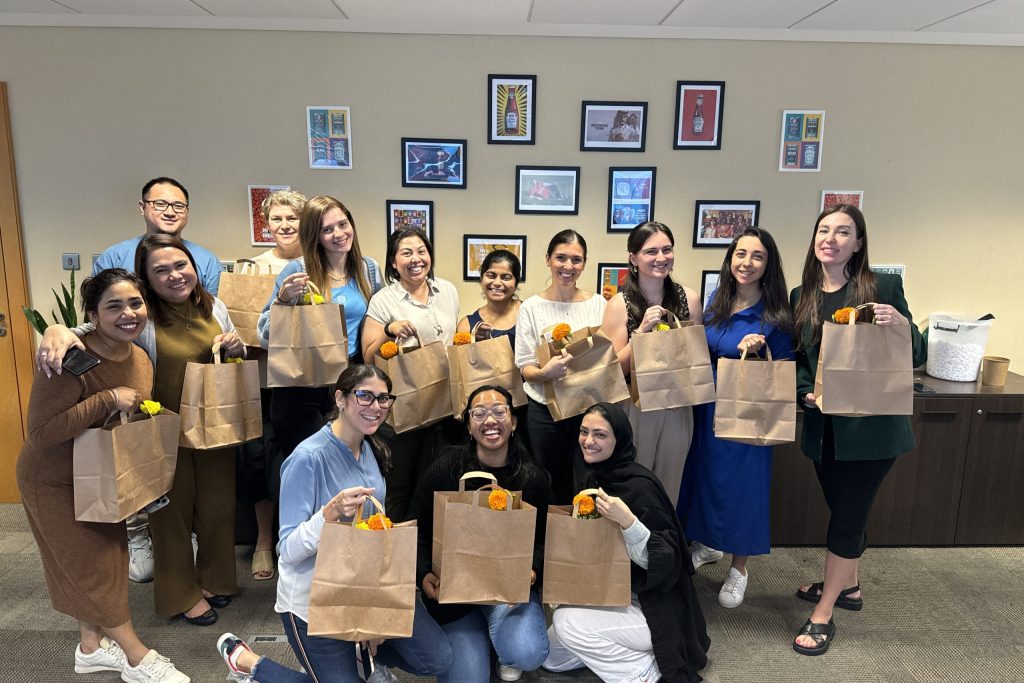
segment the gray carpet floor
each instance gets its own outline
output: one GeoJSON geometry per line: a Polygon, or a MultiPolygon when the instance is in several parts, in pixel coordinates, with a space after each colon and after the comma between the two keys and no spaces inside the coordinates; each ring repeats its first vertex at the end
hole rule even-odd
{"type": "MultiPolygon", "coordinates": [[[[836,610],[836,641],[826,656],[810,658],[795,654],[790,646],[794,634],[810,613],[810,605],[792,596],[797,584],[821,579],[823,551],[817,548],[780,548],[750,562],[750,582],[743,606],[730,610],[719,607],[716,593],[728,568],[726,561],[700,568],[696,580],[712,640],[709,665],[702,674],[711,682],[819,681],[1011,682],[1024,680],[1024,548],[900,549],[870,549],[862,562],[861,580],[866,608],[858,613],[836,610]]],[[[73,652],[78,639],[76,623],[51,609],[37,551],[20,505],[0,505],[0,683],[84,681],[110,683],[120,680],[116,674],[73,674],[73,652]]],[[[233,631],[255,643],[258,652],[295,667],[295,660],[286,642],[273,642],[283,632],[273,610],[274,582],[252,582],[248,575],[251,548],[238,547],[240,594],[232,605],[220,611],[221,619],[214,627],[201,628],[155,616],[152,610],[152,584],[131,584],[130,599],[134,622],[142,640],[166,655],[198,683],[224,682],[226,670],[215,650],[216,639],[223,631],[233,631]]],[[[598,681],[591,673],[583,671],[569,674],[527,673],[523,681],[598,681]]],[[[402,681],[424,681],[398,671],[402,681]]]]}

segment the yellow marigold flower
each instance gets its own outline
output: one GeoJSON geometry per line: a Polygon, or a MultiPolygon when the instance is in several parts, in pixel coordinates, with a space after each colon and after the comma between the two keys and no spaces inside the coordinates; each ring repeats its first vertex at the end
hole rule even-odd
{"type": "Polygon", "coordinates": [[[306,292],[302,298],[302,303],[307,305],[314,304],[322,304],[326,301],[322,295],[311,292],[306,292]]]}
{"type": "Polygon", "coordinates": [[[472,343],[472,335],[468,332],[456,332],[453,338],[453,345],[464,345],[472,343]]]}
{"type": "Polygon", "coordinates": [[[399,349],[396,343],[391,341],[389,341],[382,344],[378,351],[381,357],[386,360],[391,358],[398,354],[399,349]]]}
{"type": "Polygon", "coordinates": [[[659,323],[654,327],[655,331],[666,331],[671,329],[671,327],[666,323],[661,322],[663,323],[659,323]]]}
{"type": "Polygon", "coordinates": [[[239,357],[228,357],[225,362],[230,363],[235,363],[239,364],[243,363],[243,358],[239,357]]]}
{"type": "Polygon", "coordinates": [[[855,315],[855,309],[851,307],[847,307],[837,310],[832,316],[833,322],[840,324],[848,324],[850,320],[851,315],[855,315]]]}
{"type": "Polygon", "coordinates": [[[552,339],[557,342],[562,341],[572,342],[572,330],[568,323],[559,323],[552,329],[552,339]]]}
{"type": "Polygon", "coordinates": [[[510,499],[511,493],[503,489],[498,489],[491,492],[488,497],[488,505],[491,510],[504,510],[509,509],[511,503],[510,499]]]}
{"type": "Polygon", "coordinates": [[[363,522],[359,522],[355,525],[357,529],[367,530],[371,530],[369,524],[365,521],[361,521],[363,522]]]}
{"type": "Polygon", "coordinates": [[[141,402],[140,411],[151,416],[155,416],[161,412],[162,408],[161,404],[158,402],[150,400],[145,400],[141,402]]]}

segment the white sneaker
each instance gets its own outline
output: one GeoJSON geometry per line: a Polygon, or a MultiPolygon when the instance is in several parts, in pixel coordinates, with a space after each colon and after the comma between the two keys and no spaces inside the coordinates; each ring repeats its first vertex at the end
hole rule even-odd
{"type": "Polygon", "coordinates": [[[100,641],[100,647],[88,655],[83,653],[80,643],[76,648],[74,660],[74,671],[80,674],[107,671],[115,671],[120,672],[127,663],[126,655],[116,642],[111,641],[104,636],[100,641]]]}
{"type": "Polygon", "coordinates": [[[377,663],[375,664],[373,673],[366,679],[366,683],[399,683],[399,680],[385,665],[377,663]]]}
{"type": "Polygon", "coordinates": [[[148,533],[148,526],[144,533],[129,537],[128,547],[129,555],[129,561],[128,574],[131,581],[142,583],[152,581],[154,564],[153,557],[152,541],[148,533]]]}
{"type": "Polygon", "coordinates": [[[748,582],[748,575],[741,574],[735,567],[731,567],[728,575],[719,593],[718,599],[721,606],[728,608],[734,608],[739,606],[743,601],[748,582]]]}
{"type": "Polygon", "coordinates": [[[695,541],[690,546],[691,559],[695,570],[705,564],[715,563],[725,555],[721,551],[705,546],[699,542],[695,541]]]}
{"type": "Polygon", "coordinates": [[[511,682],[520,680],[523,674],[522,670],[504,665],[499,662],[497,668],[497,676],[503,681],[511,682]]]}
{"type": "Polygon", "coordinates": [[[169,659],[161,655],[155,650],[151,649],[135,668],[131,666],[126,661],[124,667],[121,671],[121,680],[127,683],[190,683],[191,678],[176,669],[169,659]]]}
{"type": "Polygon", "coordinates": [[[191,535],[191,543],[193,551],[193,560],[195,564],[197,558],[198,548],[198,542],[196,534],[193,532],[191,535]]]}

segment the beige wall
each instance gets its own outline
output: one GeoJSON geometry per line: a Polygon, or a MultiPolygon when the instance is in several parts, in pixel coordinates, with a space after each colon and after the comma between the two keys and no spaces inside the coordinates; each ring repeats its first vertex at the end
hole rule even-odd
{"type": "Polygon", "coordinates": [[[354,210],[364,251],[383,260],[385,198],[430,199],[436,203],[437,273],[457,283],[466,313],[481,302],[477,286],[461,282],[461,234],[469,232],[529,235],[527,295],[545,286],[544,247],[552,233],[570,224],[590,238],[591,254],[584,285],[594,288],[598,261],[625,261],[625,236],[605,234],[608,166],[658,166],[656,217],[674,228],[677,241],[676,277],[698,289],[700,270],[720,267],[723,251],[690,249],[695,199],[760,199],[762,224],[778,237],[791,286],[796,284],[822,189],[864,189],[872,262],[907,264],[907,297],[918,321],[932,311],[991,312],[997,317],[988,351],[1014,357],[1014,370],[1024,371],[1024,318],[1017,284],[1024,241],[1022,196],[1024,84],[1024,51],[1020,48],[761,42],[432,36],[185,30],[0,28],[0,79],[8,82],[31,291],[36,306],[49,309],[61,251],[79,251],[88,269],[92,253],[143,229],[135,203],[143,181],[162,173],[180,178],[192,192],[192,215],[186,235],[227,259],[247,255],[246,184],[289,184],[307,194],[336,194],[354,210]],[[531,147],[486,145],[486,74],[523,73],[538,75],[537,145],[531,147]],[[578,152],[580,102],[584,99],[650,101],[646,154],[578,152]],[[672,151],[675,80],[726,80],[722,151],[672,151]],[[468,190],[401,188],[399,140],[402,136],[467,138],[468,190]],[[581,208],[578,217],[520,216],[513,213],[514,166],[520,164],[582,165],[581,208]],[[304,107],[312,103],[352,106],[355,171],[309,171],[304,150],[304,107]],[[777,173],[780,116],[784,107],[827,110],[822,173],[777,173]]]}

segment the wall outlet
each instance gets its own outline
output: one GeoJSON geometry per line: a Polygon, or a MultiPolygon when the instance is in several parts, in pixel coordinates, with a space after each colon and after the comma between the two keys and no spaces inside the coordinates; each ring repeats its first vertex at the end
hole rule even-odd
{"type": "Polygon", "coordinates": [[[78,253],[62,253],[62,268],[65,270],[80,270],[80,257],[78,253]]]}

